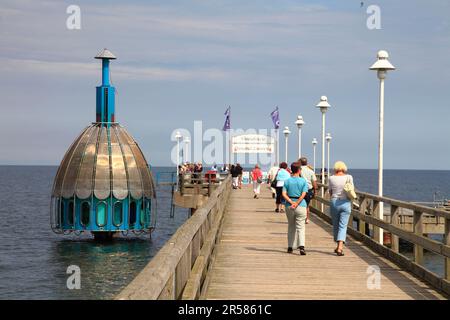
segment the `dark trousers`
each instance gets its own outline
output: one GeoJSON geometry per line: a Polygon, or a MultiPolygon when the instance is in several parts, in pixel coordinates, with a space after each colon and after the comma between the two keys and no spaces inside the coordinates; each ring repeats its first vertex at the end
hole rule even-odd
{"type": "Polygon", "coordinates": [[[281,204],[282,202],[282,193],[283,187],[277,187],[275,188],[276,190],[276,204],[281,204]]]}

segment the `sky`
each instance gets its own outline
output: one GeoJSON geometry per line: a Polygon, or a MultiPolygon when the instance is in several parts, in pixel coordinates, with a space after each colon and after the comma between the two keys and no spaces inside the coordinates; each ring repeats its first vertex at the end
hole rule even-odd
{"type": "Polygon", "coordinates": [[[397,70],[388,73],[386,81],[384,166],[388,169],[450,169],[450,96],[450,2],[446,0],[373,1],[320,1],[268,0],[102,1],[1,0],[0,6],[0,164],[41,165],[58,165],[69,146],[82,129],[95,120],[95,87],[101,83],[100,62],[92,58],[105,46],[119,58],[111,64],[112,81],[118,92],[116,99],[116,117],[138,142],[150,164],[156,166],[171,164],[170,153],[176,143],[171,139],[175,129],[193,130],[194,120],[203,120],[203,128],[223,128],[225,108],[232,107],[232,128],[272,129],[270,113],[277,105],[280,110],[281,127],[289,126],[292,132],[289,142],[290,159],[296,156],[297,137],[294,122],[300,113],[305,121],[302,138],[304,154],[312,158],[312,138],[321,136],[321,113],[315,106],[323,94],[327,96],[331,107],[327,114],[326,131],[332,134],[331,160],[345,160],[350,168],[377,168],[378,132],[378,80],[375,72],[368,69],[375,60],[378,49],[387,50],[397,70]],[[66,27],[67,7],[74,4],[81,8],[81,30],[71,30],[66,27]],[[381,11],[381,29],[370,30],[365,23],[370,15],[365,11],[369,5],[378,5],[381,11]]]}

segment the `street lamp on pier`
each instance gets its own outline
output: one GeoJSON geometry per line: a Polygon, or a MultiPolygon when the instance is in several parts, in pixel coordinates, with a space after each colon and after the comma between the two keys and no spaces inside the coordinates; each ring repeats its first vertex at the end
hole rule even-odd
{"type": "Polygon", "coordinates": [[[330,174],[330,143],[332,139],[332,137],[330,133],[327,133],[326,137],[325,137],[327,144],[327,176],[329,180],[330,174]]]}
{"type": "MultiPolygon", "coordinates": [[[[321,177],[321,182],[323,186],[325,182],[325,114],[330,106],[330,104],[329,104],[326,96],[321,96],[320,101],[315,107],[319,108],[322,114],[322,146],[321,177]]],[[[321,193],[322,199],[324,196],[324,189],[322,185],[321,189],[321,193]]]]}
{"type": "Polygon", "coordinates": [[[305,123],[302,116],[300,115],[298,115],[297,119],[295,122],[296,126],[297,124],[298,132],[298,158],[301,158],[302,154],[301,153],[301,129],[302,127],[305,123]]]}
{"type": "MultiPolygon", "coordinates": [[[[377,60],[370,68],[370,70],[377,70],[377,76],[380,81],[379,92],[379,137],[378,160],[378,194],[380,197],[383,196],[383,165],[384,131],[384,81],[386,77],[387,71],[391,70],[395,70],[395,68],[388,60],[389,56],[388,52],[384,50],[380,50],[377,54],[377,60]]],[[[383,230],[376,228],[380,231],[375,234],[375,240],[382,244],[383,244],[383,230]]],[[[380,202],[378,208],[378,218],[383,220],[383,215],[384,211],[382,202],[380,202]]]]}
{"type": "Polygon", "coordinates": [[[182,136],[180,132],[178,130],[175,135],[175,138],[177,142],[176,157],[176,165],[177,165],[176,170],[177,180],[176,178],[177,187],[177,191],[178,189],[178,183],[180,160],[180,141],[182,138],[182,136]]]}
{"type": "Polygon", "coordinates": [[[189,149],[190,139],[189,137],[185,137],[184,139],[185,147],[184,157],[185,155],[184,163],[189,162],[189,149]]]}
{"type": "Polygon", "coordinates": [[[291,132],[289,129],[290,128],[286,126],[284,130],[283,129],[283,133],[285,137],[285,161],[287,164],[288,160],[288,137],[291,132]]]}
{"type": "Polygon", "coordinates": [[[318,143],[316,138],[313,138],[312,142],[313,148],[313,168],[315,174],[316,171],[316,147],[317,143],[318,143]]]}

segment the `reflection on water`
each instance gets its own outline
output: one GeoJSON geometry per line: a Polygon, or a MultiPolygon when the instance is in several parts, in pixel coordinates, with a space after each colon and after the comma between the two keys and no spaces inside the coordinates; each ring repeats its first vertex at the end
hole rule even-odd
{"type": "Polygon", "coordinates": [[[56,296],[68,298],[86,299],[99,298],[111,298],[122,288],[124,283],[129,283],[146,264],[154,253],[152,249],[154,246],[151,240],[143,238],[114,239],[115,241],[108,243],[98,243],[90,239],[84,239],[79,241],[73,240],[64,240],[55,242],[51,248],[50,260],[53,264],[62,268],[55,273],[59,275],[55,280],[59,284],[55,287],[59,289],[56,296]],[[76,265],[80,267],[81,271],[81,290],[67,290],[66,285],[67,277],[65,268],[70,265],[76,265]]]}
{"type": "MultiPolygon", "coordinates": [[[[109,243],[96,243],[90,235],[76,236],[65,236],[52,234],[49,223],[49,214],[50,192],[57,167],[14,167],[0,166],[0,216],[2,220],[0,227],[0,299],[107,299],[113,297],[136,276],[184,221],[188,216],[187,210],[177,208],[174,219],[169,217],[170,199],[169,189],[158,188],[158,219],[156,228],[150,240],[149,235],[120,237],[109,243]],[[67,290],[66,282],[69,276],[66,272],[69,265],[78,265],[81,270],[81,290],[67,290]]],[[[170,170],[168,168],[153,168],[154,172],[170,170]]]]}

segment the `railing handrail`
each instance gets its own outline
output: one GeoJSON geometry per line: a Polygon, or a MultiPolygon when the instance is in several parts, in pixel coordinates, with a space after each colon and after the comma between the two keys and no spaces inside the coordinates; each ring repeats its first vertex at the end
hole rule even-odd
{"type": "MultiPolygon", "coordinates": [[[[356,190],[355,191],[358,197],[362,197],[396,206],[399,207],[416,211],[420,211],[432,215],[442,217],[446,219],[450,219],[450,212],[442,209],[434,208],[422,205],[400,200],[395,199],[383,196],[380,196],[373,194],[356,190]]],[[[319,182],[318,185],[320,187],[324,186],[324,189],[327,190],[329,185],[323,185],[319,182]]]]}
{"type": "Polygon", "coordinates": [[[193,253],[192,244],[195,237],[201,248],[203,233],[212,227],[213,222],[211,216],[214,209],[223,210],[225,201],[223,198],[227,192],[227,188],[231,190],[231,178],[227,177],[218,188],[214,191],[206,204],[198,209],[193,216],[186,221],[172,236],[147,265],[138,275],[115,299],[158,299],[162,295],[172,295],[176,299],[180,298],[182,291],[187,280],[185,267],[190,271],[193,264],[199,253],[198,249],[196,255],[193,253]],[[181,274],[184,276],[178,276],[178,268],[183,261],[184,263],[181,274]],[[175,292],[170,292],[169,288],[175,288],[175,292]]]}
{"type": "MultiPolygon", "coordinates": [[[[450,295],[450,212],[398,200],[357,191],[359,208],[352,206],[351,215],[349,222],[349,232],[363,241],[367,245],[395,261],[431,284],[450,295]],[[424,220],[425,214],[444,218],[444,243],[436,241],[424,236],[424,220]],[[439,276],[424,266],[424,249],[444,257],[444,277],[439,276]],[[409,231],[401,227],[399,220],[400,212],[401,208],[412,210],[413,222],[412,220],[413,230],[409,231]],[[414,248],[414,258],[412,261],[400,254],[399,239],[405,240],[413,244],[414,248]],[[391,217],[389,222],[378,217],[379,213],[380,203],[387,203],[391,205],[389,212],[391,217]],[[391,248],[385,247],[382,241],[382,230],[385,230],[391,234],[391,248]],[[358,226],[355,230],[353,226],[353,219],[357,218],[358,226]],[[368,233],[368,225],[373,225],[373,234],[368,233]]],[[[311,211],[331,221],[329,214],[326,214],[323,205],[328,206],[332,205],[330,200],[317,195],[312,204],[311,211]],[[319,209],[316,202],[322,203],[319,209]]],[[[321,188],[328,189],[327,185],[318,184],[321,188]]]]}
{"type": "MultiPolygon", "coordinates": [[[[434,240],[415,234],[414,232],[408,231],[400,227],[395,226],[390,223],[380,219],[374,216],[364,214],[356,209],[352,209],[353,216],[378,227],[388,231],[414,244],[419,244],[428,250],[445,257],[450,258],[450,246],[444,244],[434,240]]],[[[326,205],[330,205],[331,201],[322,198],[320,196],[316,197],[317,201],[326,205]]]]}

